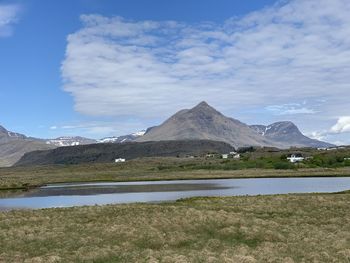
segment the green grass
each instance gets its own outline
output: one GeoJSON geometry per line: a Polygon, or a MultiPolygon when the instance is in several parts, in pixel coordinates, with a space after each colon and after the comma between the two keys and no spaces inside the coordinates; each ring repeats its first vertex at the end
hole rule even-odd
{"type": "Polygon", "coordinates": [[[119,181],[161,180],[196,179],[221,178],[289,177],[322,176],[350,176],[350,167],[328,168],[317,167],[315,168],[306,168],[300,165],[295,165],[283,162],[279,159],[267,158],[261,161],[260,157],[256,160],[244,161],[195,158],[196,159],[168,158],[149,158],[139,159],[117,164],[113,163],[70,165],[39,166],[33,167],[22,167],[0,168],[0,189],[24,189],[46,184],[50,183],[69,182],[119,181]]]}
{"type": "Polygon", "coordinates": [[[174,203],[114,205],[71,208],[0,212],[0,262],[350,262],[350,212],[349,208],[350,194],[304,194],[302,195],[285,195],[246,197],[200,198],[185,199],[174,203]]]}

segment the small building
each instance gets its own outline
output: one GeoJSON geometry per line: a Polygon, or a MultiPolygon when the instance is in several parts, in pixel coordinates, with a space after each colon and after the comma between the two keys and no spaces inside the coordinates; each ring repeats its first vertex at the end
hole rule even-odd
{"type": "Polygon", "coordinates": [[[289,157],[287,157],[287,161],[288,159],[291,163],[295,163],[304,161],[306,159],[301,155],[303,154],[298,153],[300,154],[296,153],[298,154],[293,154],[289,157]]]}
{"type": "Polygon", "coordinates": [[[222,154],[222,159],[228,159],[229,155],[230,154],[222,154]]]}
{"type": "Polygon", "coordinates": [[[231,156],[233,156],[233,159],[237,159],[236,160],[240,159],[240,154],[237,153],[231,156]]]}
{"type": "Polygon", "coordinates": [[[115,163],[124,162],[127,160],[123,158],[117,158],[116,160],[115,158],[115,163]]]}

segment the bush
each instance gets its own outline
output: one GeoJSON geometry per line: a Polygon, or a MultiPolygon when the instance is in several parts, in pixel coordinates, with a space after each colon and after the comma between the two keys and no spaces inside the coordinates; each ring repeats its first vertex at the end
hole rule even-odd
{"type": "Polygon", "coordinates": [[[350,166],[350,160],[345,160],[344,162],[344,166],[350,166]]]}
{"type": "Polygon", "coordinates": [[[237,150],[238,153],[243,154],[241,153],[254,152],[255,150],[255,148],[251,146],[249,147],[242,147],[237,150]]]}

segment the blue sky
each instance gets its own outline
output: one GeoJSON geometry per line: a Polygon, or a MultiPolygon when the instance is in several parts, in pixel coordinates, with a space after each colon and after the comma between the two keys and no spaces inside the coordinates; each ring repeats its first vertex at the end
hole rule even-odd
{"type": "Polygon", "coordinates": [[[113,1],[109,0],[42,0],[0,1],[0,124],[9,129],[32,136],[45,138],[66,135],[81,135],[94,138],[129,133],[155,125],[181,108],[190,108],[203,99],[227,115],[251,124],[259,123],[266,124],[281,120],[292,120],[309,136],[337,143],[350,143],[350,107],[348,101],[350,77],[350,20],[348,16],[350,5],[347,0],[298,0],[284,1],[262,0],[251,1],[213,0],[180,0],[176,1],[150,0],[113,1]]]}

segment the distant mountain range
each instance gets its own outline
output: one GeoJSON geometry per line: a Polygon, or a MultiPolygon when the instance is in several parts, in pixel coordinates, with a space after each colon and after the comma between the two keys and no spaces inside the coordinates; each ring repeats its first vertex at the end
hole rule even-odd
{"type": "Polygon", "coordinates": [[[17,162],[25,153],[38,150],[43,150],[54,149],[58,147],[74,146],[101,143],[122,143],[134,141],[134,140],[143,135],[146,131],[142,131],[127,135],[116,137],[109,137],[98,140],[86,138],[78,136],[64,136],[53,139],[43,139],[28,137],[22,134],[17,133],[10,131],[0,125],[0,167],[10,166],[17,162]]]}
{"type": "Polygon", "coordinates": [[[138,138],[144,135],[146,132],[147,131],[143,130],[142,131],[134,133],[127,135],[120,136],[116,137],[109,137],[103,138],[99,140],[96,141],[99,143],[122,143],[135,141],[138,138]]]}
{"type": "Polygon", "coordinates": [[[292,146],[303,147],[331,147],[335,145],[320,141],[311,139],[303,135],[296,126],[291,122],[278,122],[268,126],[258,125],[254,125],[250,126],[232,118],[226,117],[205,102],[202,102],[191,109],[182,110],[176,113],[159,126],[153,127],[146,132],[144,136],[140,137],[135,141],[151,141],[172,140],[195,139],[203,139],[221,141],[227,142],[237,148],[248,146],[271,146],[281,148],[288,148],[292,146]]]}
{"type": "Polygon", "coordinates": [[[317,140],[309,138],[301,133],[297,126],[293,123],[289,121],[285,121],[283,122],[278,122],[271,124],[267,126],[261,125],[251,125],[250,128],[251,128],[264,137],[281,144],[287,147],[291,146],[300,147],[324,148],[331,147],[335,146],[335,145],[317,140]]]}
{"type": "Polygon", "coordinates": [[[45,140],[46,142],[46,144],[55,146],[59,147],[66,146],[73,146],[90,144],[97,143],[97,140],[86,138],[78,136],[70,137],[72,136],[63,136],[55,139],[51,139],[45,140]]]}
{"type": "Polygon", "coordinates": [[[72,146],[93,144],[100,143],[118,143],[156,141],[189,140],[204,140],[221,141],[230,144],[236,148],[248,146],[263,146],[283,148],[288,148],[292,146],[303,147],[325,148],[335,146],[331,144],[309,138],[302,134],[296,125],[288,121],[275,123],[267,126],[261,125],[248,125],[237,120],[225,116],[209,105],[205,102],[202,102],[193,108],[181,110],[172,116],[159,126],[150,127],[146,130],[131,134],[117,137],[108,137],[97,140],[81,137],[61,137],[54,139],[43,139],[31,138],[24,135],[6,130],[4,127],[0,126],[0,166],[11,166],[21,158],[25,153],[38,150],[46,150],[64,146],[72,146]]]}

